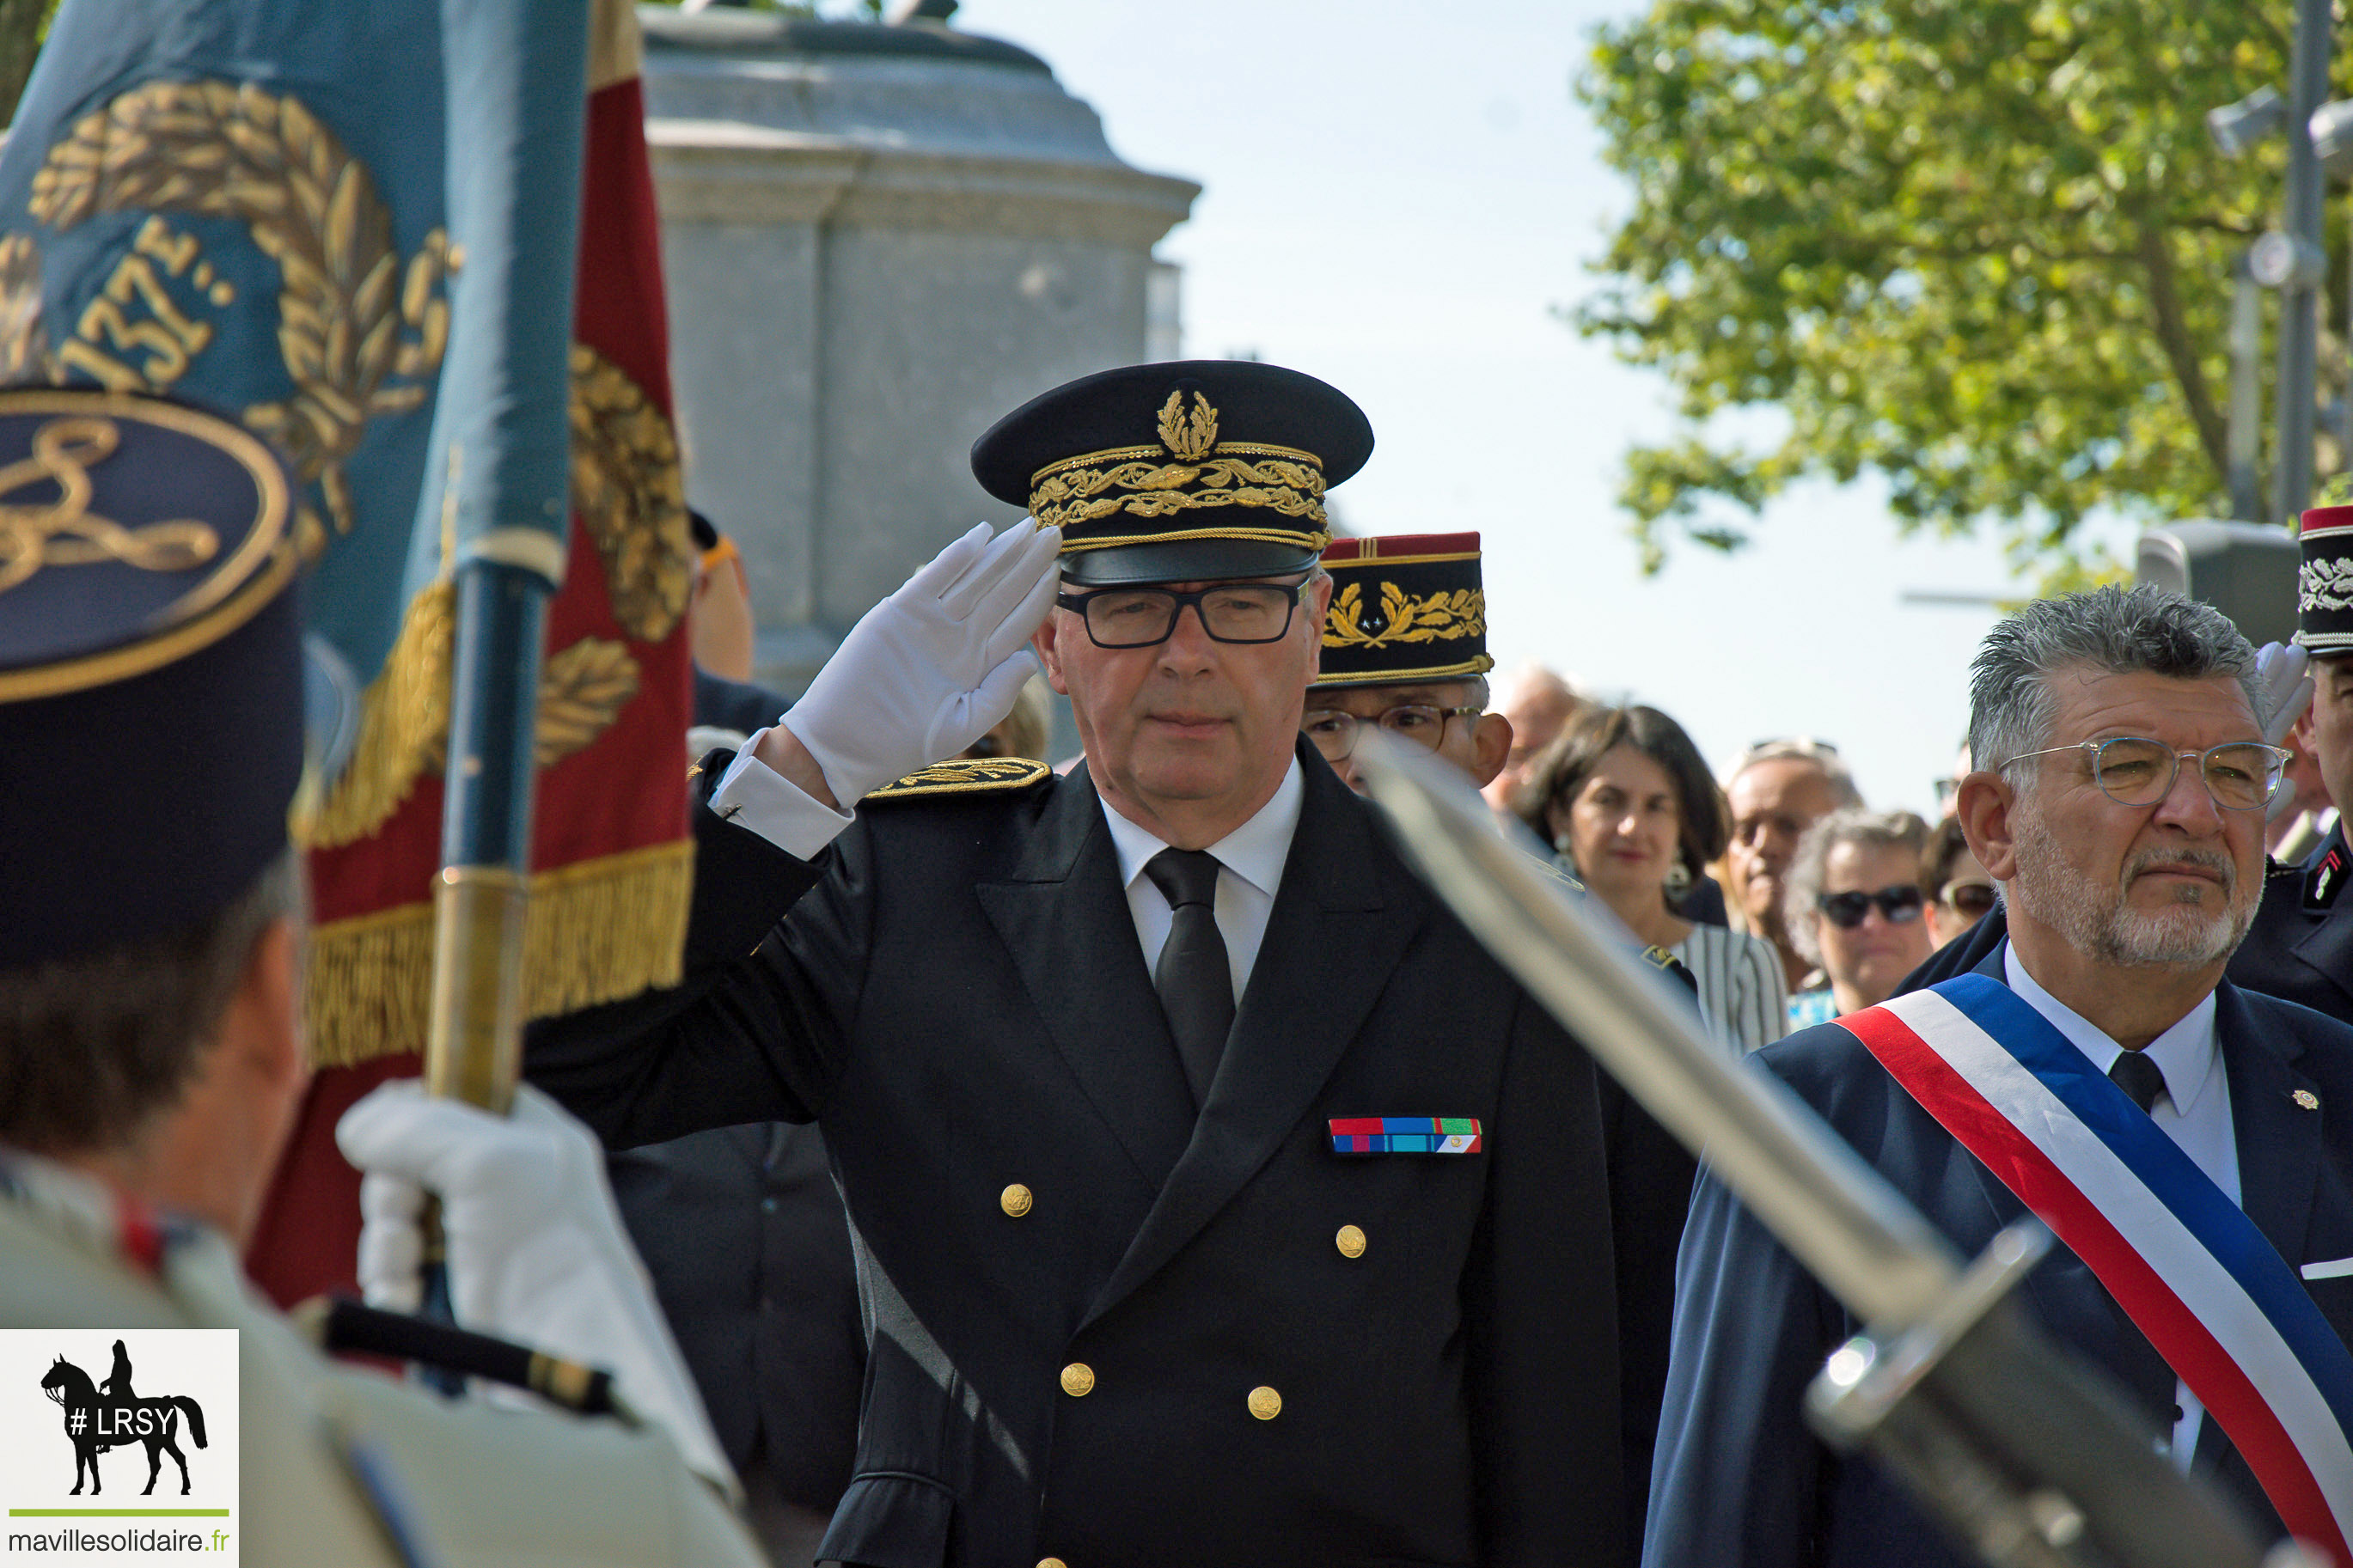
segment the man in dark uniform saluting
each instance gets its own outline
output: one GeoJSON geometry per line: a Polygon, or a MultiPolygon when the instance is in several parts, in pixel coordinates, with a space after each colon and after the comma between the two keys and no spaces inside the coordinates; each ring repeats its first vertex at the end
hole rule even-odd
{"type": "Polygon", "coordinates": [[[974,448],[982,484],[1038,520],[992,542],[976,529],[866,617],[786,720],[703,770],[695,923],[681,988],[535,1030],[529,1070],[619,1145],[764,1117],[822,1118],[851,1214],[872,1335],[858,1470],[822,1553],[850,1563],[1617,1563],[1624,1552],[1610,1232],[1592,1065],[1405,871],[1360,804],[1297,734],[1328,603],[1322,495],[1368,457],[1372,434],[1351,402],[1314,379],[1267,365],[1195,362],[1109,371],[1050,392],[999,422],[974,448]],[[983,733],[1013,700],[1030,631],[1051,683],[1071,697],[1087,762],[1068,778],[1004,760],[921,767],[983,733]]]}

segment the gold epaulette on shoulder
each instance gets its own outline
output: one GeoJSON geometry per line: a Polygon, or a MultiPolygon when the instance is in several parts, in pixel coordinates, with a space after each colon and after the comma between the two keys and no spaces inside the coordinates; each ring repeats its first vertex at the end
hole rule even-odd
{"type": "Polygon", "coordinates": [[[1644,947],[1641,951],[1641,957],[1654,967],[1671,973],[1681,966],[1681,961],[1671,952],[1663,946],[1652,944],[1644,947]]]}
{"type": "Polygon", "coordinates": [[[869,794],[865,801],[874,802],[955,794],[1007,792],[1029,786],[1050,776],[1052,770],[1045,763],[1029,758],[953,759],[923,768],[869,794]]]}

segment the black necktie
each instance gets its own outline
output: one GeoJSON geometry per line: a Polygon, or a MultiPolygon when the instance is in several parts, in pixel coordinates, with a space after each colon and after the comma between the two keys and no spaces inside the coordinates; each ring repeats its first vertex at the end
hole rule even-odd
{"type": "Polygon", "coordinates": [[[2111,1080],[2146,1112],[2150,1111],[2158,1097],[2168,1091],[2160,1068],[2141,1050],[2124,1050],[2107,1071],[2111,1080]]]}
{"type": "Polygon", "coordinates": [[[1197,1106],[1205,1103],[1233,1022],[1235,1010],[1228,952],[1215,920],[1214,901],[1219,862],[1207,851],[1167,849],[1155,856],[1144,870],[1173,909],[1170,931],[1155,967],[1154,981],[1176,1044],[1197,1106]]]}

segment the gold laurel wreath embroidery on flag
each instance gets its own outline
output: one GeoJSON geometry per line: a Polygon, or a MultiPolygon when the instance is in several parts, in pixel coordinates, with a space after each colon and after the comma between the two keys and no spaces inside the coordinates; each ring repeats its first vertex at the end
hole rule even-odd
{"type": "Polygon", "coordinates": [[[550,658],[542,679],[534,741],[536,767],[544,769],[587,747],[606,731],[638,691],[641,679],[638,667],[620,641],[586,637],[550,658]]]}
{"type": "Polygon", "coordinates": [[[623,370],[589,346],[575,342],[571,348],[571,479],[573,509],[589,529],[605,565],[611,605],[618,623],[639,641],[653,643],[666,638],[686,611],[691,592],[693,551],[675,437],[669,419],[623,370]]]}
{"type": "Polygon", "coordinates": [[[236,218],[246,223],[254,245],[280,267],[279,345],[295,393],[286,402],[258,404],[243,411],[246,422],[286,448],[303,480],[318,482],[338,534],[353,527],[352,497],[343,465],[359,447],[370,417],[412,410],[423,403],[446,346],[449,307],[437,288],[461,260],[438,226],[405,263],[392,242],[390,216],[367,170],[300,100],[248,83],[206,81],[143,83],[79,121],[34,175],[30,215],[63,232],[100,212],[147,210],[236,218]]]}
{"type": "Polygon", "coordinates": [[[1331,605],[1322,645],[1327,647],[1359,647],[1373,650],[1391,644],[1417,644],[1484,634],[1483,591],[1461,588],[1417,599],[1394,583],[1380,583],[1379,631],[1367,632],[1363,626],[1367,608],[1362,601],[1361,584],[1348,584],[1331,605]]]}

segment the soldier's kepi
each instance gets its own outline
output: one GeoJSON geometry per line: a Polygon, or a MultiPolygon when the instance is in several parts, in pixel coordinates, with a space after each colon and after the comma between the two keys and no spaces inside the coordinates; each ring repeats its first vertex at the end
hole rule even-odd
{"type": "Polygon", "coordinates": [[[990,495],[1025,509],[1039,525],[1061,529],[1064,578],[1086,585],[1280,575],[1306,569],[1331,539],[1324,493],[1361,469],[1373,447],[1373,432],[1360,409],[1336,388],[1297,371],[1250,362],[1194,361],[1122,367],[1065,384],[1013,410],[981,437],[972,450],[973,471],[990,495]]]}
{"type": "Polygon", "coordinates": [[[297,569],[291,487],[278,457],[249,431],[185,405],[90,391],[28,390],[0,394],[0,864],[7,868],[0,929],[0,971],[78,957],[182,931],[240,894],[286,846],[286,813],[303,763],[299,610],[289,586],[297,569]]]}
{"type": "Polygon", "coordinates": [[[1320,668],[1303,714],[1303,731],[1346,784],[1359,787],[1354,763],[1357,736],[1372,726],[1446,757],[1482,787],[1501,772],[1514,737],[1508,719],[1488,711],[1485,605],[1477,532],[1335,539],[1321,557],[1335,586],[1321,641],[1320,668]]]}
{"type": "MultiPolygon", "coordinates": [[[[2315,660],[2316,697],[2311,721],[2312,736],[2326,782],[2341,810],[2353,749],[2353,728],[2337,710],[2341,694],[2337,689],[2353,671],[2353,507],[2330,507],[2305,511],[2298,537],[2302,556],[2298,576],[2298,629],[2294,639],[2315,660]]],[[[2348,865],[2347,838],[2341,819],[2306,863],[2301,904],[2306,914],[2327,915],[2342,891],[2348,865]]]]}

